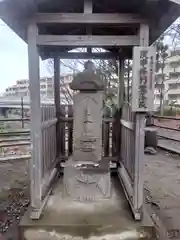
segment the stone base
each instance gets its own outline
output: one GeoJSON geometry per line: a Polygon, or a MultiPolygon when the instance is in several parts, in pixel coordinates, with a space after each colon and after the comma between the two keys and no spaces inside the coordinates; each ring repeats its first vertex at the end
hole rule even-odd
{"type": "Polygon", "coordinates": [[[104,169],[99,166],[98,164],[94,163],[82,163],[78,163],[71,160],[69,160],[64,168],[64,180],[63,178],[64,186],[64,197],[71,198],[74,200],[83,202],[84,201],[97,201],[111,197],[111,186],[110,173],[109,168],[104,169]]]}
{"type": "Polygon", "coordinates": [[[55,186],[49,199],[42,215],[39,220],[31,220],[27,211],[21,221],[20,225],[21,239],[19,236],[18,240],[22,239],[31,240],[106,240],[129,239],[157,239],[153,236],[154,228],[152,222],[146,212],[144,213],[142,221],[134,221],[132,214],[124,194],[118,178],[115,177],[111,178],[112,188],[112,197],[109,199],[91,203],[84,203],[63,198],[63,191],[64,187],[61,177],[55,186]]]}

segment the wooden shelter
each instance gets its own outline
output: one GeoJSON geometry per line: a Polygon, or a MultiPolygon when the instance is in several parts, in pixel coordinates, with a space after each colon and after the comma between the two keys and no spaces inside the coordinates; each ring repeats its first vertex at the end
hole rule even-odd
{"type": "MultiPolygon", "coordinates": [[[[65,158],[65,145],[64,141],[65,121],[68,127],[69,139],[68,151],[67,155],[72,154],[72,108],[69,112],[69,118],[65,119],[63,108],[60,104],[59,82],[60,74],[60,59],[96,59],[105,59],[114,58],[120,61],[120,87],[119,95],[121,111],[121,119],[116,119],[115,123],[115,127],[119,126],[119,137],[115,139],[120,139],[118,147],[116,145],[115,151],[110,154],[106,146],[109,148],[109,127],[112,120],[104,119],[104,130],[107,140],[104,144],[105,148],[104,153],[105,157],[109,157],[110,161],[115,159],[118,164],[117,170],[136,220],[141,219],[143,200],[143,184],[142,173],[144,150],[144,124],[145,112],[153,110],[151,105],[141,105],[141,109],[128,105],[122,101],[124,80],[124,58],[132,59],[137,57],[134,66],[133,74],[138,72],[138,63],[142,51],[146,50],[151,58],[153,55],[148,47],[173,23],[180,14],[180,9],[179,5],[168,0],[133,0],[129,1],[117,0],[52,0],[5,0],[0,3],[0,16],[28,45],[29,70],[31,105],[31,126],[32,158],[30,167],[31,173],[31,218],[38,219],[47,200],[50,190],[52,181],[58,171],[58,163],[65,158]],[[40,105],[39,60],[39,56],[43,59],[54,58],[54,76],[55,106],[48,107],[40,105]],[[68,51],[78,47],[87,47],[87,52],[80,53],[70,52],[68,51]],[[93,47],[101,47],[108,51],[99,53],[91,51],[93,47]],[[139,46],[143,48],[137,48],[133,50],[134,46],[139,46]]],[[[133,100],[139,93],[136,87],[138,79],[138,75],[134,75],[133,100]]],[[[151,85],[150,94],[153,95],[153,89],[151,85]]]]}

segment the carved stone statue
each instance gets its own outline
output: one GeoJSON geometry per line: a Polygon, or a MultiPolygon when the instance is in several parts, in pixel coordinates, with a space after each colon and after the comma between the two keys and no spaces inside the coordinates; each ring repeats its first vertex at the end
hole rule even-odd
{"type": "Polygon", "coordinates": [[[85,68],[83,72],[77,74],[74,78],[70,86],[72,90],[87,91],[99,91],[104,89],[104,84],[102,79],[100,75],[95,72],[95,68],[93,63],[91,61],[87,61],[84,66],[85,68]]]}

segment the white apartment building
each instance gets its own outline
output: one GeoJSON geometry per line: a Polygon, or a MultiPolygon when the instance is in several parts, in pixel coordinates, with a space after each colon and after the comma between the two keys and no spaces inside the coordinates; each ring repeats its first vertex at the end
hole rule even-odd
{"type": "MultiPolygon", "coordinates": [[[[180,49],[175,50],[177,51],[169,51],[169,55],[166,60],[165,63],[164,73],[165,77],[164,86],[164,103],[167,104],[173,103],[179,105],[180,103],[180,49]]],[[[155,90],[155,105],[157,108],[160,104],[160,91],[162,80],[162,74],[160,70],[156,75],[155,90]]]]}
{"type": "MultiPolygon", "coordinates": [[[[4,96],[11,97],[20,97],[18,98],[24,97],[28,97],[29,95],[29,80],[25,79],[21,80],[17,80],[15,85],[11,86],[7,88],[4,94],[4,96]]],[[[60,77],[60,91],[61,101],[65,103],[71,101],[72,95],[72,91],[69,86],[69,84],[72,80],[73,79],[73,75],[69,74],[60,77]]],[[[40,79],[40,94],[41,98],[46,98],[53,99],[54,97],[54,83],[53,78],[48,77],[44,77],[40,79]]]]}

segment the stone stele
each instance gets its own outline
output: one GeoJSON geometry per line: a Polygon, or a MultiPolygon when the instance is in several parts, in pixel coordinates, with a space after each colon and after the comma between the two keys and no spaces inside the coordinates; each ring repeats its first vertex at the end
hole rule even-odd
{"type": "Polygon", "coordinates": [[[71,197],[72,199],[82,201],[92,201],[110,197],[111,188],[110,179],[109,165],[103,166],[102,157],[102,123],[104,88],[103,82],[100,76],[96,73],[92,62],[86,62],[84,71],[76,75],[70,86],[74,90],[78,91],[74,96],[74,100],[73,109],[74,113],[73,132],[73,156],[68,160],[64,169],[64,190],[65,196],[71,197]]]}

